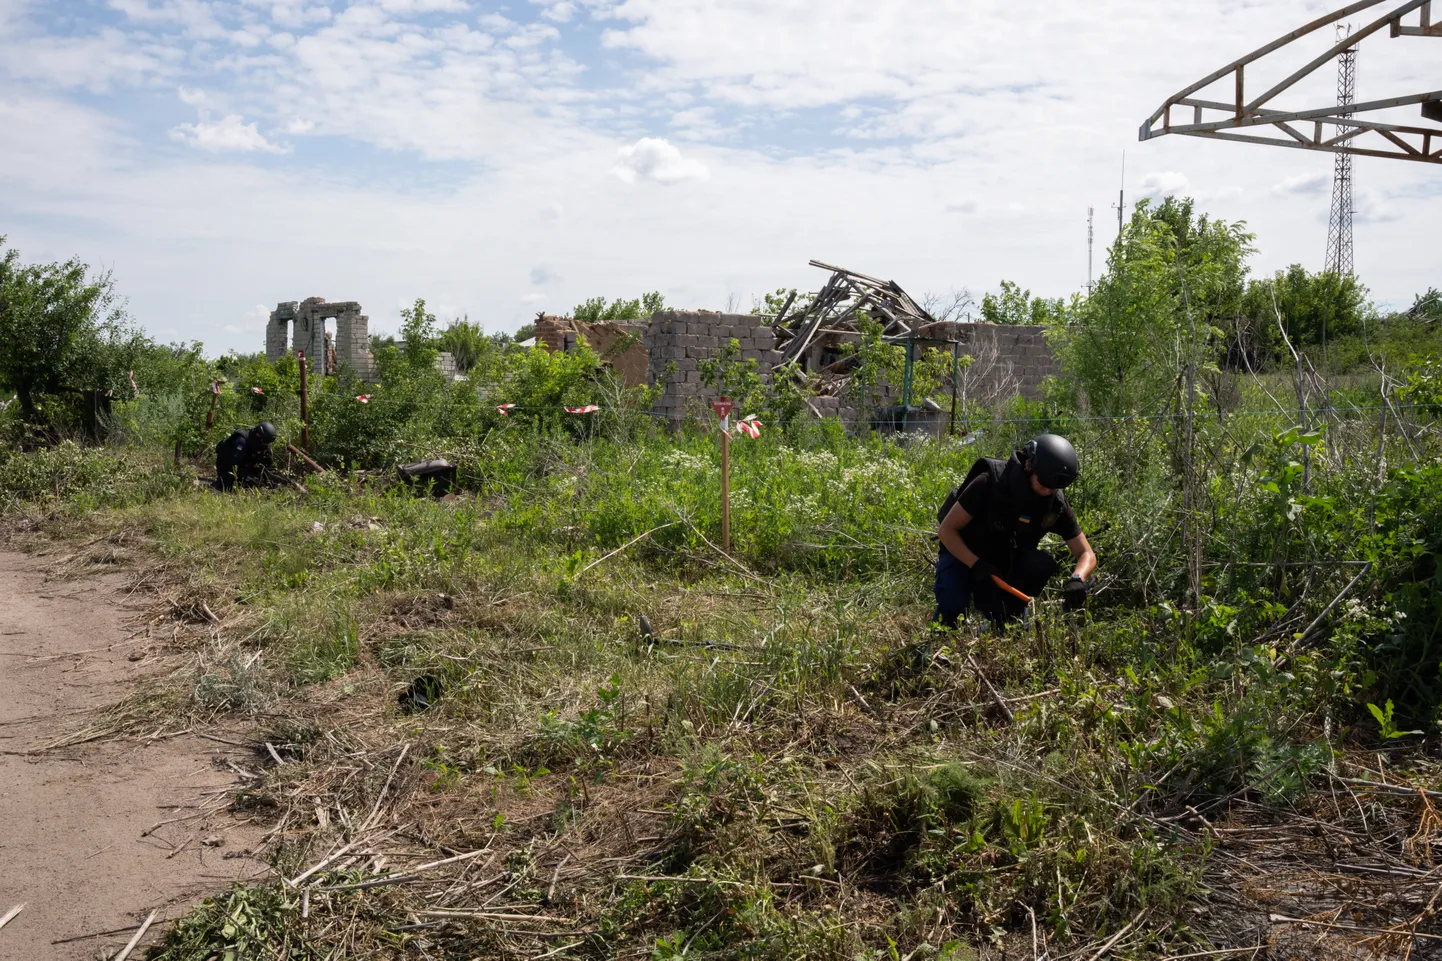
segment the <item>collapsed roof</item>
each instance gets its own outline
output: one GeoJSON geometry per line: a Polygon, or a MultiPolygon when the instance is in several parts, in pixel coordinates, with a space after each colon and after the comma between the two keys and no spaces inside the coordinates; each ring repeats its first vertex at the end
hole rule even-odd
{"type": "Polygon", "coordinates": [[[919,328],[936,323],[936,319],[903,290],[895,281],[886,281],[811,259],[810,265],[833,272],[825,286],[808,300],[800,310],[790,312],[796,297],[794,292],[786,300],[774,323],[777,336],[777,348],[781,353],[779,364],[795,363],[818,336],[831,333],[858,333],[859,315],[863,313],[883,325],[883,337],[902,339],[916,335],[919,328]]]}

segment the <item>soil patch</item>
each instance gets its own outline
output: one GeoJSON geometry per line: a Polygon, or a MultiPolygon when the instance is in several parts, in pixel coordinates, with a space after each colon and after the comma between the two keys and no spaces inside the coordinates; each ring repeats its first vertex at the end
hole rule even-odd
{"type": "Polygon", "coordinates": [[[90,722],[163,664],[162,642],[128,625],[142,609],[123,593],[124,575],[112,573],[71,580],[47,580],[43,558],[0,550],[0,825],[5,826],[0,841],[0,916],[19,903],[26,908],[0,931],[0,957],[78,961],[113,953],[153,909],[160,912],[143,944],[153,943],[165,928],[161,921],[181,916],[195,901],[235,880],[264,873],[264,866],[249,857],[264,828],[230,816],[228,798],[238,776],[230,766],[249,752],[185,733],[138,740],[104,740],[49,750],[39,750],[90,722]]]}

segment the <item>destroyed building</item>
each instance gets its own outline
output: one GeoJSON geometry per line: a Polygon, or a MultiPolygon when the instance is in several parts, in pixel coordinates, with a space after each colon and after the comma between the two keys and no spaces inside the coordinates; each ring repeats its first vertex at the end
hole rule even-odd
{"type": "Polygon", "coordinates": [[[369,318],[362,313],[358,302],[328,302],[317,296],[298,302],[280,302],[270,315],[266,337],[266,357],[273,363],[289,351],[304,352],[312,370],[328,375],[338,373],[341,367],[348,367],[365,381],[374,375],[374,362],[370,351],[369,318]],[[324,328],[327,320],[334,320],[334,335],[324,328]]]}
{"type": "MultiPolygon", "coordinates": [[[[855,360],[846,346],[862,340],[860,320],[863,315],[880,324],[884,341],[903,346],[915,360],[927,349],[942,350],[957,359],[956,377],[943,388],[962,407],[975,399],[989,403],[1017,396],[1037,398],[1043,379],[1060,371],[1040,327],[937,320],[894,283],[813,261],[812,265],[831,271],[830,281],[816,294],[788,299],[776,316],[669,310],[656,313],[649,320],[596,324],[543,315],[536,320],[537,344],[551,350],[571,351],[583,340],[620,374],[627,386],[663,385],[654,412],[674,423],[707,410],[713,394],[702,383],[701,364],[718,356],[732,339],[739,344],[741,361],[754,360],[764,384],[785,364],[813,377],[819,393],[807,402],[817,417],[836,417],[853,424],[860,415],[849,387],[855,360]]],[[[882,384],[877,391],[881,407],[902,403],[905,385],[882,384]]],[[[913,414],[913,422],[944,427],[944,410],[913,414]]]]}
{"type": "MultiPolygon", "coordinates": [[[[324,298],[312,297],[300,302],[280,302],[270,315],[266,335],[266,357],[272,364],[290,352],[304,352],[310,370],[326,375],[336,375],[346,367],[364,381],[374,381],[377,367],[370,349],[369,320],[357,301],[327,302],[324,298]],[[326,321],[333,321],[334,332],[326,329],[326,321]]],[[[456,376],[458,372],[454,356],[442,351],[435,362],[438,369],[447,376],[456,376]]]]}

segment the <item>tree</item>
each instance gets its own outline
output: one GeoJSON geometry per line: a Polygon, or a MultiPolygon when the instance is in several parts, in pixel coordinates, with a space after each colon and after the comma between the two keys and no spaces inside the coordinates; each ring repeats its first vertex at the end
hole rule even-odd
{"type": "Polygon", "coordinates": [[[1435,288],[1429,288],[1428,292],[1416,296],[1413,307],[1409,309],[1408,313],[1416,318],[1431,322],[1442,321],[1442,291],[1435,288]]]}
{"type": "Polygon", "coordinates": [[[4,250],[5,238],[0,236],[0,359],[0,382],[16,393],[24,419],[34,424],[44,421],[43,398],[67,388],[107,389],[115,373],[103,349],[124,341],[128,332],[123,325],[123,314],[116,307],[110,275],[89,276],[89,267],[74,257],[64,263],[22,265],[15,249],[4,250]]]}
{"type": "Polygon", "coordinates": [[[1294,264],[1285,270],[1249,283],[1240,306],[1236,332],[1227,357],[1234,366],[1262,366],[1291,361],[1277,322],[1279,317],[1293,348],[1299,350],[1360,333],[1367,310],[1366,290],[1354,276],[1323,272],[1311,273],[1300,265],[1294,264]]]}
{"type": "Polygon", "coordinates": [[[427,311],[425,301],[418,297],[411,309],[402,309],[401,314],[402,321],[401,331],[404,342],[404,355],[408,363],[417,370],[433,367],[438,353],[435,330],[436,322],[435,316],[427,311]]]}
{"type": "Polygon", "coordinates": [[[990,323],[1010,325],[1043,325],[1060,318],[1066,309],[1062,299],[1051,300],[1039,297],[1033,298],[1030,291],[1021,289],[1019,285],[1009,280],[1002,280],[1000,295],[984,294],[981,310],[983,320],[990,323]]]}
{"type": "Polygon", "coordinates": [[[476,365],[482,353],[493,345],[491,341],[486,337],[479,324],[472,323],[465,319],[457,319],[442,333],[439,339],[440,349],[450,353],[455,360],[459,372],[467,373],[476,365]]]}
{"type": "Polygon", "coordinates": [[[1206,367],[1214,353],[1213,343],[1221,334],[1215,323],[1235,313],[1243,288],[1253,237],[1242,223],[1231,224],[1194,215],[1192,202],[1167,198],[1155,212],[1146,201],[1141,202],[1109,255],[1107,271],[1089,297],[1067,311],[1066,322],[1051,320],[1051,340],[1097,413],[1111,415],[1132,413],[1153,407],[1175,389],[1183,370],[1206,367]]]}
{"type": "Polygon", "coordinates": [[[660,292],[652,291],[632,300],[616,299],[608,305],[604,297],[594,297],[577,306],[573,312],[573,319],[588,323],[611,322],[643,319],[665,309],[664,296],[660,292]]]}

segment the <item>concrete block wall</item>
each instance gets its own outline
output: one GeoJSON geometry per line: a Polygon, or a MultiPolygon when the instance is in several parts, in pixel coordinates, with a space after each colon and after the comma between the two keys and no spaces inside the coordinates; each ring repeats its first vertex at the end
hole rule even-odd
{"type": "Polygon", "coordinates": [[[1029,399],[1039,399],[1042,381],[1061,372],[1058,360],[1046,341],[1043,328],[1038,326],[1000,325],[985,323],[939,323],[923,328],[919,333],[926,336],[957,340],[961,353],[973,357],[973,364],[961,373],[961,386],[966,396],[993,401],[1018,394],[1029,399]]]}
{"type": "MultiPolygon", "coordinates": [[[[689,416],[706,414],[716,393],[701,383],[700,364],[717,357],[732,338],[740,342],[740,360],[754,359],[764,383],[780,360],[774,329],[756,316],[704,311],[666,311],[655,314],[644,329],[642,343],[647,354],[646,382],[663,386],[653,410],[674,424],[689,416]]],[[[1040,327],[947,322],[936,324],[917,332],[923,336],[958,342],[960,353],[974,357],[972,365],[960,373],[959,390],[962,398],[992,403],[1018,395],[1038,398],[1042,380],[1060,370],[1040,327]]],[[[574,350],[577,335],[569,320],[546,317],[537,326],[538,342],[553,350],[574,350]]],[[[874,411],[858,412],[849,394],[836,397],[810,398],[811,409],[820,417],[836,417],[853,426],[859,417],[872,418],[874,411]]],[[[881,384],[875,392],[880,408],[901,403],[901,385],[881,384]]],[[[910,421],[925,421],[932,429],[941,421],[936,417],[918,417],[910,421]]]]}
{"type": "Polygon", "coordinates": [[[643,336],[643,344],[648,354],[648,381],[664,387],[655,404],[655,411],[674,422],[692,414],[704,412],[715,398],[712,391],[701,384],[700,363],[717,357],[733,338],[740,343],[740,361],[755,359],[762,379],[766,381],[781,355],[775,350],[776,332],[758,316],[704,311],[664,311],[654,315],[643,336]]]}
{"type": "Polygon", "coordinates": [[[287,353],[287,333],[290,334],[290,350],[305,352],[311,371],[323,371],[326,345],[325,320],[334,319],[336,359],[338,367],[349,367],[365,381],[374,377],[374,362],[369,348],[368,317],[361,313],[361,305],[356,302],[326,302],[324,298],[312,297],[300,302],[281,302],[271,314],[266,331],[266,358],[273,363],[287,353]]]}
{"type": "Polygon", "coordinates": [[[294,320],[298,302],[283,302],[278,304],[276,310],[271,312],[266,331],[266,357],[272,364],[286,354],[289,340],[290,326],[294,320]]]}
{"type": "Polygon", "coordinates": [[[370,381],[375,375],[375,365],[370,349],[370,338],[368,330],[369,317],[359,312],[361,308],[356,304],[355,309],[337,318],[336,331],[336,359],[338,368],[350,368],[363,380],[370,381]]]}

